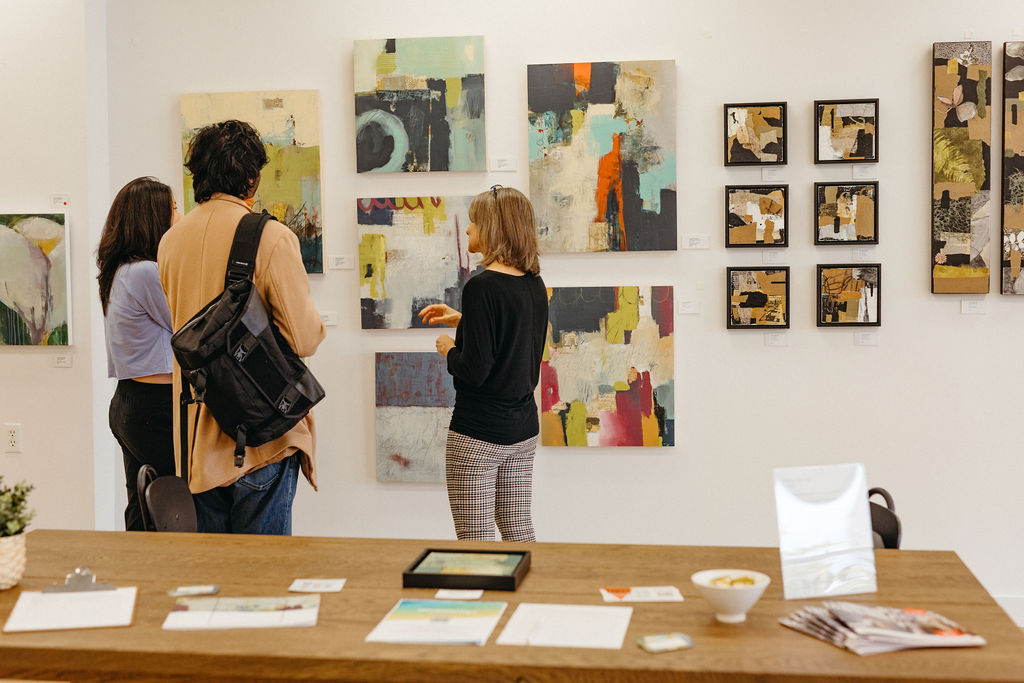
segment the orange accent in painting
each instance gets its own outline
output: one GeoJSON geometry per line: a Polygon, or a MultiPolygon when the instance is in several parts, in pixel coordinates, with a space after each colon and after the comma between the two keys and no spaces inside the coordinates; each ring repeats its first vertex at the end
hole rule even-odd
{"type": "Polygon", "coordinates": [[[621,136],[614,133],[612,150],[599,160],[597,188],[595,196],[598,213],[595,222],[607,222],[607,202],[609,194],[615,192],[619,208],[618,222],[622,240],[622,249],[625,250],[626,238],[622,209],[623,203],[620,146],[621,136]]]}
{"type": "Polygon", "coordinates": [[[583,90],[589,90],[591,81],[591,63],[574,63],[573,65],[574,77],[577,93],[583,90]]]}

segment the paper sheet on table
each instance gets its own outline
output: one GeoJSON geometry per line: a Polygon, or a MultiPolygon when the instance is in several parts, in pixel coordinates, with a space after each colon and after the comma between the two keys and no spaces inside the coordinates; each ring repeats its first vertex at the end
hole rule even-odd
{"type": "Polygon", "coordinates": [[[873,592],[877,590],[870,516],[865,469],[862,464],[776,468],[773,472],[784,596],[789,599],[873,592]]]}
{"type": "Polygon", "coordinates": [[[163,630],[203,630],[245,628],[306,627],[317,625],[320,595],[312,595],[277,597],[179,598],[163,623],[163,630]]]}
{"type": "Polygon", "coordinates": [[[124,587],[113,590],[44,593],[36,591],[23,591],[3,628],[4,632],[59,630],[131,626],[137,587],[124,587]]]}
{"type": "Polygon", "coordinates": [[[522,603],[510,618],[505,628],[498,638],[496,643],[504,645],[533,645],[540,646],[621,649],[634,608],[621,606],[560,605],[550,604],[522,603]]]}
{"type": "Polygon", "coordinates": [[[372,631],[364,638],[368,642],[413,643],[426,644],[469,644],[484,645],[507,606],[506,602],[473,602],[442,600],[415,600],[403,599],[398,602],[372,631]]]}

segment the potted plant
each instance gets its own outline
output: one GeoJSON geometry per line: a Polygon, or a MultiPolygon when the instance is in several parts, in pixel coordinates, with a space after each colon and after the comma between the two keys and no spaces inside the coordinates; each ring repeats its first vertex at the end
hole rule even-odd
{"type": "Polygon", "coordinates": [[[4,486],[2,474],[0,476],[0,590],[11,588],[19,582],[24,572],[26,561],[25,539],[24,530],[35,513],[27,508],[27,497],[33,486],[23,481],[12,486],[4,486]]]}

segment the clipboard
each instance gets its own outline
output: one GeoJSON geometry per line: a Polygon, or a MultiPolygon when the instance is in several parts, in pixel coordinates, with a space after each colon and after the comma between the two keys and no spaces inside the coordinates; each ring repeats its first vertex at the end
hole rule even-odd
{"type": "Polygon", "coordinates": [[[89,568],[79,567],[66,576],[64,583],[56,583],[39,591],[22,591],[3,628],[3,633],[117,627],[131,626],[137,591],[135,586],[119,588],[111,584],[98,583],[89,568]]]}

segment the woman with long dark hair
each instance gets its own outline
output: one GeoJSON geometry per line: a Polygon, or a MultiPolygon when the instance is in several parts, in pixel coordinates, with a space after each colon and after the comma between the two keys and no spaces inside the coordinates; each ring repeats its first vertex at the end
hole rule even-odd
{"type": "Polygon", "coordinates": [[[180,217],[170,187],[151,177],[142,177],[131,181],[118,192],[109,211],[97,252],[99,292],[103,311],[109,377],[117,377],[118,383],[109,408],[109,425],[123,452],[128,502],[125,511],[126,530],[143,530],[140,506],[136,492],[136,481],[140,468],[146,464],[152,465],[160,476],[175,474],[172,426],[172,390],[171,315],[160,283],[156,259],[159,240],[180,217]]]}

